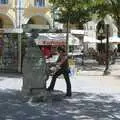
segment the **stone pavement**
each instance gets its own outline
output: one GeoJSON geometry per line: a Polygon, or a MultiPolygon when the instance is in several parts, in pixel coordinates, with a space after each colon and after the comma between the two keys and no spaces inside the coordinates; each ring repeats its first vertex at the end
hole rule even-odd
{"type": "MultiPolygon", "coordinates": [[[[104,75],[105,66],[101,65],[99,65],[93,62],[92,64],[88,64],[82,68],[81,69],[79,75],[80,77],[81,75],[81,80],[83,76],[84,81],[84,85],[83,86],[87,85],[85,86],[89,88],[91,87],[91,89],[94,88],[94,90],[97,90],[104,93],[105,92],[111,92],[120,93],[120,61],[117,60],[117,62],[115,64],[109,65],[110,74],[108,75],[104,75]]],[[[76,79],[80,79],[78,77],[78,75],[76,79]]],[[[81,85],[82,83],[83,81],[81,81],[81,85]]]]}
{"type": "MultiPolygon", "coordinates": [[[[116,64],[110,65],[110,73],[109,75],[105,75],[103,74],[104,72],[105,66],[101,66],[97,64],[91,63],[93,64],[87,64],[84,66],[79,68],[79,70],[75,70],[79,72],[76,72],[70,77],[72,86],[72,90],[76,92],[82,92],[99,93],[97,94],[104,93],[120,93],[120,66],[118,62],[116,64]]],[[[66,90],[65,88],[65,84],[64,79],[62,83],[61,80],[62,79],[61,77],[59,81],[58,79],[56,83],[55,89],[61,90],[65,92],[66,90]]],[[[49,80],[48,83],[49,85],[49,80]]]]}
{"type": "MultiPolygon", "coordinates": [[[[25,99],[21,94],[22,81],[22,77],[21,75],[5,74],[0,74],[0,120],[120,120],[120,74],[119,76],[120,70],[120,66],[118,61],[116,64],[110,66],[111,71],[111,75],[103,76],[104,66],[98,66],[94,64],[88,65],[83,68],[84,69],[80,68],[79,74],[72,76],[71,77],[72,88],[73,94],[71,98],[65,98],[64,95],[66,91],[65,83],[61,76],[60,78],[59,78],[56,83],[55,88],[57,91],[53,92],[56,93],[58,98],[53,100],[54,101],[35,103],[31,103],[31,100],[25,99]]],[[[51,77],[46,84],[48,85],[51,79],[51,77]]]]}

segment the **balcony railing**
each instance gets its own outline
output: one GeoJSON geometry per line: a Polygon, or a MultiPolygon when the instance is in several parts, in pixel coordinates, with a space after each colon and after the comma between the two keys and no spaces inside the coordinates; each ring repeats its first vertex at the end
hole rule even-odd
{"type": "Polygon", "coordinates": [[[0,0],[0,4],[5,5],[3,4],[8,4],[8,0],[0,0]]]}
{"type": "Polygon", "coordinates": [[[45,7],[45,0],[34,0],[34,6],[38,8],[43,7],[45,7]]]}

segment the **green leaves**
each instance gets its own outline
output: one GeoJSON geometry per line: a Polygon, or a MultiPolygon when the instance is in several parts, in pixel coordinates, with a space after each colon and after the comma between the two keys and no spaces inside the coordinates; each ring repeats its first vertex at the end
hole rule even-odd
{"type": "Polygon", "coordinates": [[[91,19],[91,9],[92,3],[91,5],[92,1],[91,3],[92,0],[50,0],[51,3],[55,6],[56,6],[57,10],[59,7],[59,13],[58,11],[59,15],[58,14],[59,18],[59,19],[56,20],[60,22],[66,23],[68,20],[69,18],[69,22],[75,24],[82,24],[86,22],[91,19]]]}

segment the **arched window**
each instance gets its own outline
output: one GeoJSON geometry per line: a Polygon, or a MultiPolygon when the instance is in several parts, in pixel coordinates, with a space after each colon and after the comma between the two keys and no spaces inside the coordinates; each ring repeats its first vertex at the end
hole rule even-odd
{"type": "Polygon", "coordinates": [[[104,20],[102,20],[97,24],[96,29],[96,33],[97,39],[101,40],[105,38],[105,31],[106,33],[105,28],[105,24],[104,20]]]}

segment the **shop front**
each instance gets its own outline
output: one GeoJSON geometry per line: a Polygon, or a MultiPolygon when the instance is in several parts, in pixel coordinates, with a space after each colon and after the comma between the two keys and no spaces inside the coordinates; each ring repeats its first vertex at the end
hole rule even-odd
{"type": "Polygon", "coordinates": [[[38,37],[38,38],[35,39],[36,45],[38,45],[40,48],[43,54],[46,59],[47,62],[50,63],[55,62],[57,58],[57,47],[60,46],[64,47],[65,49],[66,43],[66,39],[65,41],[64,36],[61,35],[63,34],[49,33],[40,33],[38,37]]]}
{"type": "Polygon", "coordinates": [[[17,38],[17,34],[13,33],[4,33],[4,32],[2,29],[0,32],[0,71],[3,72],[17,72],[18,68],[18,45],[17,38]]]}
{"type": "MultiPolygon", "coordinates": [[[[39,36],[35,39],[36,45],[39,45],[41,50],[42,51],[44,56],[45,56],[47,62],[52,63],[54,63],[57,59],[58,55],[57,57],[57,47],[60,46],[64,47],[66,50],[66,33],[39,33],[39,36]]],[[[69,34],[69,38],[68,43],[69,50],[68,55],[70,56],[78,54],[77,55],[79,54],[80,56],[80,50],[79,52],[79,53],[75,51],[77,51],[76,49],[78,49],[79,51],[79,47],[81,47],[79,41],[80,40],[71,34],[69,34]],[[71,52],[71,47],[73,48],[71,52]]]]}

